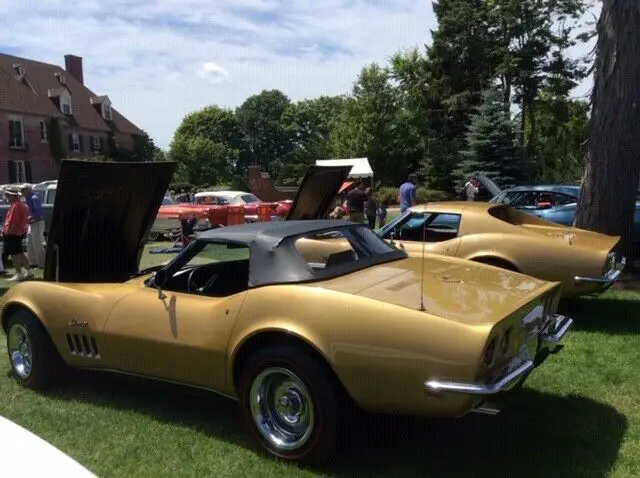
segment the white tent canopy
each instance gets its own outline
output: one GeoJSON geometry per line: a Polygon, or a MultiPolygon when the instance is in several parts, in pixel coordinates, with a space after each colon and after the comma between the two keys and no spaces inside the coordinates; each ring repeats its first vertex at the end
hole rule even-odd
{"type": "Polygon", "coordinates": [[[367,158],[351,158],[349,159],[338,159],[316,160],[316,166],[353,166],[348,177],[351,178],[373,178],[373,171],[367,158]]]}

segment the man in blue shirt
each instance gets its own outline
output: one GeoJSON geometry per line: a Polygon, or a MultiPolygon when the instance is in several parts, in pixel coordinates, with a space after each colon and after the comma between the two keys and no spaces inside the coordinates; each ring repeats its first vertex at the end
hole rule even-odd
{"type": "Polygon", "coordinates": [[[38,267],[44,269],[45,262],[44,237],[44,233],[45,225],[43,208],[38,194],[34,193],[30,184],[24,184],[21,189],[22,194],[29,209],[29,221],[30,233],[27,237],[27,254],[31,267],[38,267]]]}
{"type": "Polygon", "coordinates": [[[402,214],[414,205],[416,201],[416,191],[417,175],[413,173],[408,176],[408,180],[400,186],[399,190],[399,194],[400,212],[402,214]]]}

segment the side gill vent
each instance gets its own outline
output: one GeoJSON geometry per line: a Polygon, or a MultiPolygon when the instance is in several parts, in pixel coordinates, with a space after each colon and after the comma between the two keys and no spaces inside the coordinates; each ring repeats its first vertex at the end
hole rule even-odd
{"type": "Polygon", "coordinates": [[[94,337],[89,337],[85,335],[70,334],[66,334],[67,343],[71,354],[77,356],[98,359],[100,359],[100,355],[97,343],[94,337]]]}

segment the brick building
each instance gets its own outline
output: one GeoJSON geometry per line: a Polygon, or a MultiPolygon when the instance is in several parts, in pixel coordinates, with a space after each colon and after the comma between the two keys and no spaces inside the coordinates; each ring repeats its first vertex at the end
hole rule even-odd
{"type": "Polygon", "coordinates": [[[65,70],[58,66],[4,54],[0,54],[0,184],[27,182],[38,182],[57,177],[57,159],[71,157],[88,157],[94,155],[107,155],[115,148],[132,151],[136,137],[144,134],[140,129],[112,108],[110,99],[105,95],[97,95],[84,85],[82,57],[65,55],[65,70]]]}

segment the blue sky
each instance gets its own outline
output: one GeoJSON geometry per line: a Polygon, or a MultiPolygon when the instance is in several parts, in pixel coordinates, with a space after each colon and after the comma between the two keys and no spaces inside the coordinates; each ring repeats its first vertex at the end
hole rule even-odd
{"type": "MultiPolygon", "coordinates": [[[[150,134],[160,147],[167,147],[184,114],[210,104],[237,107],[247,97],[264,89],[281,89],[293,100],[348,92],[361,68],[371,62],[383,62],[398,50],[429,44],[429,30],[436,27],[430,1],[415,0],[55,0],[0,0],[0,51],[51,63],[64,65],[64,54],[72,53],[84,57],[85,82],[96,94],[108,94],[117,109],[150,134]]],[[[586,94],[592,83],[590,79],[574,91],[577,96],[586,94]]],[[[583,47],[577,53],[585,53],[589,47],[583,47]]]]}

